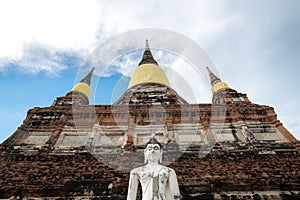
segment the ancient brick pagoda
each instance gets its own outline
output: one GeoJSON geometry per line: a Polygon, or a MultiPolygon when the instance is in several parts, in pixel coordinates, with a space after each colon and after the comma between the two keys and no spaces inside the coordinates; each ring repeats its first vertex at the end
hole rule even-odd
{"type": "Polygon", "coordinates": [[[300,199],[300,171],[299,142],[281,123],[272,107],[252,103],[245,94],[241,94],[224,83],[208,68],[208,74],[211,80],[213,96],[211,104],[190,104],[180,96],[171,87],[167,77],[152,55],[147,41],[142,60],[134,71],[127,91],[112,105],[89,105],[90,82],[93,70],[65,96],[57,98],[50,107],[41,108],[37,107],[30,109],[23,123],[0,147],[0,198],[8,198],[93,199],[126,199],[128,185],[129,171],[134,168],[143,164],[143,147],[153,133],[164,146],[163,164],[168,165],[176,171],[182,199],[300,199]]]}

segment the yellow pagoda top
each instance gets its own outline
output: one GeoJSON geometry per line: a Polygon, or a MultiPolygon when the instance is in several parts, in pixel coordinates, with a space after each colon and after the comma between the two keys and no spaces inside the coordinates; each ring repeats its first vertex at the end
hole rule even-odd
{"type": "Polygon", "coordinates": [[[213,92],[215,93],[219,91],[227,89],[231,89],[228,85],[227,83],[220,81],[222,80],[218,78],[215,74],[211,72],[211,71],[207,66],[208,73],[209,71],[209,76],[211,81],[212,89],[213,92]]]}
{"type": "Polygon", "coordinates": [[[167,86],[170,87],[169,81],[165,73],[162,68],[158,66],[158,64],[154,59],[151,52],[149,47],[148,40],[146,40],[145,50],[143,56],[143,57],[139,65],[134,71],[131,77],[128,88],[130,88],[136,85],[144,83],[159,83],[167,86]]]}
{"type": "Polygon", "coordinates": [[[86,77],[85,77],[78,83],[73,87],[71,91],[74,92],[79,92],[86,96],[89,100],[90,92],[90,83],[91,77],[94,69],[93,67],[89,73],[88,73],[86,77]]]}

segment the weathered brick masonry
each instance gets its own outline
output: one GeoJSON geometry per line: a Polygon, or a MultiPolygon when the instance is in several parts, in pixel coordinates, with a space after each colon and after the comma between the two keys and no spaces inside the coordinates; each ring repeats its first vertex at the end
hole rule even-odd
{"type": "MultiPolygon", "coordinates": [[[[150,74],[155,74],[155,77],[148,77],[142,69],[136,72],[130,88],[112,105],[89,105],[89,86],[93,70],[65,96],[57,98],[50,107],[30,109],[22,125],[5,141],[0,146],[0,198],[55,199],[126,199],[129,171],[135,167],[143,165],[143,147],[153,133],[163,146],[163,164],[171,167],[176,171],[182,199],[294,199],[300,199],[300,143],[281,123],[272,107],[252,103],[247,96],[236,91],[223,82],[208,69],[212,85],[213,98],[211,104],[190,104],[176,93],[168,84],[167,78],[152,56],[147,43],[141,65],[150,74]]],[[[140,193],[137,199],[141,199],[140,193]]]]}
{"type": "MultiPolygon", "coordinates": [[[[16,153],[7,154],[3,152],[0,158],[1,163],[0,174],[1,198],[8,198],[12,196],[27,197],[73,197],[77,196],[98,197],[105,199],[126,199],[128,183],[128,172],[119,171],[108,167],[103,164],[93,156],[88,153],[79,153],[72,155],[50,155],[45,153],[41,153],[36,155],[21,155],[16,153]]],[[[285,191],[298,191],[300,184],[300,164],[299,153],[282,153],[263,155],[258,155],[253,152],[235,153],[228,153],[218,150],[216,150],[203,158],[199,158],[199,153],[186,153],[180,156],[180,158],[170,165],[177,173],[181,193],[185,199],[198,199],[202,196],[211,196],[215,193],[230,191],[249,191],[255,194],[261,191],[272,191],[276,190],[285,191]]],[[[126,164],[129,169],[143,164],[143,156],[141,153],[133,156],[129,154],[102,155],[110,157],[112,162],[115,160],[121,160],[126,164]]],[[[168,153],[166,153],[163,159],[168,159],[168,153]]],[[[116,162],[116,167],[121,163],[116,162]]]]}

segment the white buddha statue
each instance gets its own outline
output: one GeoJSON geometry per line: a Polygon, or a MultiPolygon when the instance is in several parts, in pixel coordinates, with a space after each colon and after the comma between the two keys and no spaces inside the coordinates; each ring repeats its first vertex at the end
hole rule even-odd
{"type": "Polygon", "coordinates": [[[179,190],[176,174],[174,170],[159,164],[162,158],[162,152],[161,145],[155,137],[151,137],[149,141],[146,145],[144,152],[145,160],[146,165],[136,168],[131,171],[130,176],[128,191],[127,200],[136,200],[138,186],[138,182],[140,182],[142,187],[142,200],[179,200],[180,195],[179,190]]]}

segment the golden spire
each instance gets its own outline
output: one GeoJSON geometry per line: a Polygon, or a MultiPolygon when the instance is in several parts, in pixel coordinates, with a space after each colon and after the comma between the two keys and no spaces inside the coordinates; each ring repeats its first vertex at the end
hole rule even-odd
{"type": "Polygon", "coordinates": [[[222,90],[226,89],[230,89],[230,88],[227,84],[227,83],[221,81],[221,79],[216,76],[209,68],[208,66],[207,68],[209,75],[211,83],[212,89],[212,90],[214,93],[219,91],[222,90]]]}
{"type": "Polygon", "coordinates": [[[85,83],[89,85],[90,85],[90,83],[93,71],[94,71],[94,67],[93,67],[90,72],[86,75],[87,76],[83,78],[80,82],[85,83]]]}
{"type": "Polygon", "coordinates": [[[134,71],[132,74],[130,82],[128,88],[130,88],[133,86],[144,83],[157,83],[165,85],[169,87],[170,87],[170,85],[167,77],[165,73],[162,68],[158,66],[158,64],[153,57],[149,46],[148,40],[146,40],[145,48],[143,56],[141,61],[138,66],[134,71]]]}
{"type": "Polygon", "coordinates": [[[79,92],[86,96],[89,100],[90,92],[90,83],[93,71],[94,71],[94,66],[89,73],[78,83],[73,87],[71,91],[74,92],[79,92]]]}
{"type": "Polygon", "coordinates": [[[149,42],[148,44],[148,39],[146,39],[145,47],[145,51],[148,50],[150,51],[149,42]]]}
{"type": "Polygon", "coordinates": [[[145,48],[144,53],[142,59],[139,64],[139,66],[143,64],[154,64],[158,65],[158,64],[153,57],[151,52],[150,49],[148,41],[148,39],[146,39],[145,46],[145,48]]]}

